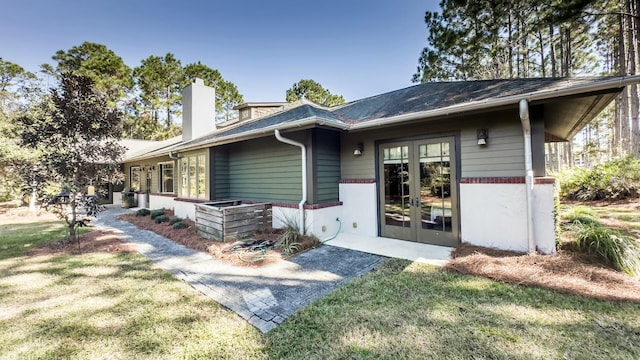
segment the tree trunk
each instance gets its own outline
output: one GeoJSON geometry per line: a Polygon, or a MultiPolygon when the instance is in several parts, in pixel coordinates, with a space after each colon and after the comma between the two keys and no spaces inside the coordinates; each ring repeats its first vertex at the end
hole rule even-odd
{"type": "Polygon", "coordinates": [[[512,24],[511,11],[509,11],[507,21],[508,19],[508,64],[509,78],[513,78],[514,71],[513,68],[513,29],[512,24]]]}
{"type": "Polygon", "coordinates": [[[542,75],[543,78],[546,77],[545,61],[544,50],[544,44],[542,32],[541,27],[538,27],[538,35],[540,50],[540,63],[542,75]]]}
{"type": "MultiPolygon", "coordinates": [[[[640,62],[638,40],[640,40],[639,32],[640,30],[640,10],[638,7],[640,0],[633,1],[627,0],[628,6],[628,12],[636,16],[629,19],[629,30],[628,34],[629,40],[629,72],[632,76],[638,74],[637,68],[640,62]]],[[[635,155],[640,155],[640,123],[639,118],[640,104],[638,84],[629,86],[630,92],[631,128],[630,135],[631,153],[635,155]]]]}
{"type": "Polygon", "coordinates": [[[549,36],[550,50],[551,72],[552,77],[558,77],[556,61],[554,35],[554,26],[551,24],[549,24],[549,30],[550,38],[549,36]]]}
{"type": "MultiPolygon", "coordinates": [[[[628,87],[625,87],[619,97],[619,114],[620,118],[619,122],[620,126],[620,155],[628,154],[629,150],[630,131],[629,122],[629,96],[628,87]]],[[[618,63],[620,75],[627,75],[627,50],[629,43],[628,44],[627,34],[625,30],[628,22],[626,18],[620,13],[619,20],[620,25],[619,32],[619,63],[618,63]]]]}

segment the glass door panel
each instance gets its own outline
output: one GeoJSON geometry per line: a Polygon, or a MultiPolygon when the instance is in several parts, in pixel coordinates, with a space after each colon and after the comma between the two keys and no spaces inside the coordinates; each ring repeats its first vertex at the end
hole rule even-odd
{"type": "Polygon", "coordinates": [[[382,235],[410,240],[412,236],[412,224],[411,213],[412,197],[410,192],[411,178],[409,155],[410,148],[408,144],[404,145],[386,145],[380,148],[381,168],[381,201],[382,235]]]}
{"type": "Polygon", "coordinates": [[[455,247],[458,243],[458,222],[455,154],[451,154],[454,148],[454,138],[439,138],[380,145],[379,149],[380,199],[381,236],[455,247]]]}
{"type": "Polygon", "coordinates": [[[454,144],[453,138],[419,141],[415,143],[416,161],[419,167],[416,193],[419,193],[419,198],[416,202],[420,224],[417,230],[417,241],[449,246],[456,246],[458,242],[458,214],[456,201],[457,193],[455,167],[455,156],[452,152],[454,144]]]}
{"type": "Polygon", "coordinates": [[[420,211],[421,225],[422,229],[445,231],[452,232],[451,221],[452,212],[451,205],[451,178],[450,163],[448,153],[449,143],[437,143],[429,144],[419,145],[420,183],[420,211]]]}

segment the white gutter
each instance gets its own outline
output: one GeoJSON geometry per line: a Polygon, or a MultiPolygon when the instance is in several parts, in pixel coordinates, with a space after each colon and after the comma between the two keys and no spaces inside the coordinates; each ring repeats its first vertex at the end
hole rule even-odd
{"type": "Polygon", "coordinates": [[[519,113],[524,135],[525,167],[525,171],[527,214],[527,226],[528,248],[530,254],[535,253],[536,247],[534,232],[533,205],[533,192],[534,184],[533,173],[532,156],[531,133],[531,128],[528,104],[527,100],[523,99],[519,103],[519,113]]]}
{"type": "Polygon", "coordinates": [[[284,143],[300,147],[301,151],[302,165],[302,198],[298,205],[300,221],[299,222],[300,228],[300,232],[303,236],[305,233],[305,218],[304,205],[307,200],[307,167],[306,150],[306,146],[299,142],[286,138],[282,137],[279,129],[275,129],[275,136],[277,140],[284,143]]]}
{"type": "Polygon", "coordinates": [[[631,76],[601,81],[596,83],[590,82],[586,84],[578,85],[567,88],[544,90],[522,94],[473,102],[442,108],[411,113],[385,118],[381,118],[369,120],[351,125],[348,130],[358,130],[394,124],[416,119],[422,119],[430,117],[445,116],[465,112],[481,110],[491,107],[507,106],[516,104],[523,98],[530,102],[552,98],[568,96],[590,92],[622,87],[640,82],[640,75],[631,76]]]}

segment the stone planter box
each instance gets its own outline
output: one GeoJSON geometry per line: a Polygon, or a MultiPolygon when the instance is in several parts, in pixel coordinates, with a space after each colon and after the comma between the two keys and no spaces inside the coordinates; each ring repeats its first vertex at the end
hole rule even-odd
{"type": "Polygon", "coordinates": [[[242,238],[247,237],[257,231],[271,226],[272,222],[272,207],[270,203],[243,204],[237,200],[231,200],[229,201],[218,201],[199,204],[195,204],[196,209],[195,220],[195,224],[198,235],[208,239],[222,242],[235,241],[242,238]]]}

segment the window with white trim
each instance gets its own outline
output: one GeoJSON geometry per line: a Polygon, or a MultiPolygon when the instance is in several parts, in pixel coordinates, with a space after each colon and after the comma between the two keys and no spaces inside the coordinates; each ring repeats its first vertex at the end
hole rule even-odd
{"type": "Polygon", "coordinates": [[[135,191],[139,191],[141,188],[141,167],[137,166],[135,166],[130,168],[130,188],[131,188],[135,191]]]}
{"type": "Polygon", "coordinates": [[[180,177],[181,181],[180,188],[180,196],[185,198],[202,199],[206,199],[206,167],[207,169],[206,160],[206,155],[196,155],[186,156],[180,160],[180,168],[181,172],[180,177]]]}
{"type": "Polygon", "coordinates": [[[175,163],[171,162],[158,163],[159,171],[159,192],[164,193],[174,193],[174,164],[175,163]]]}

